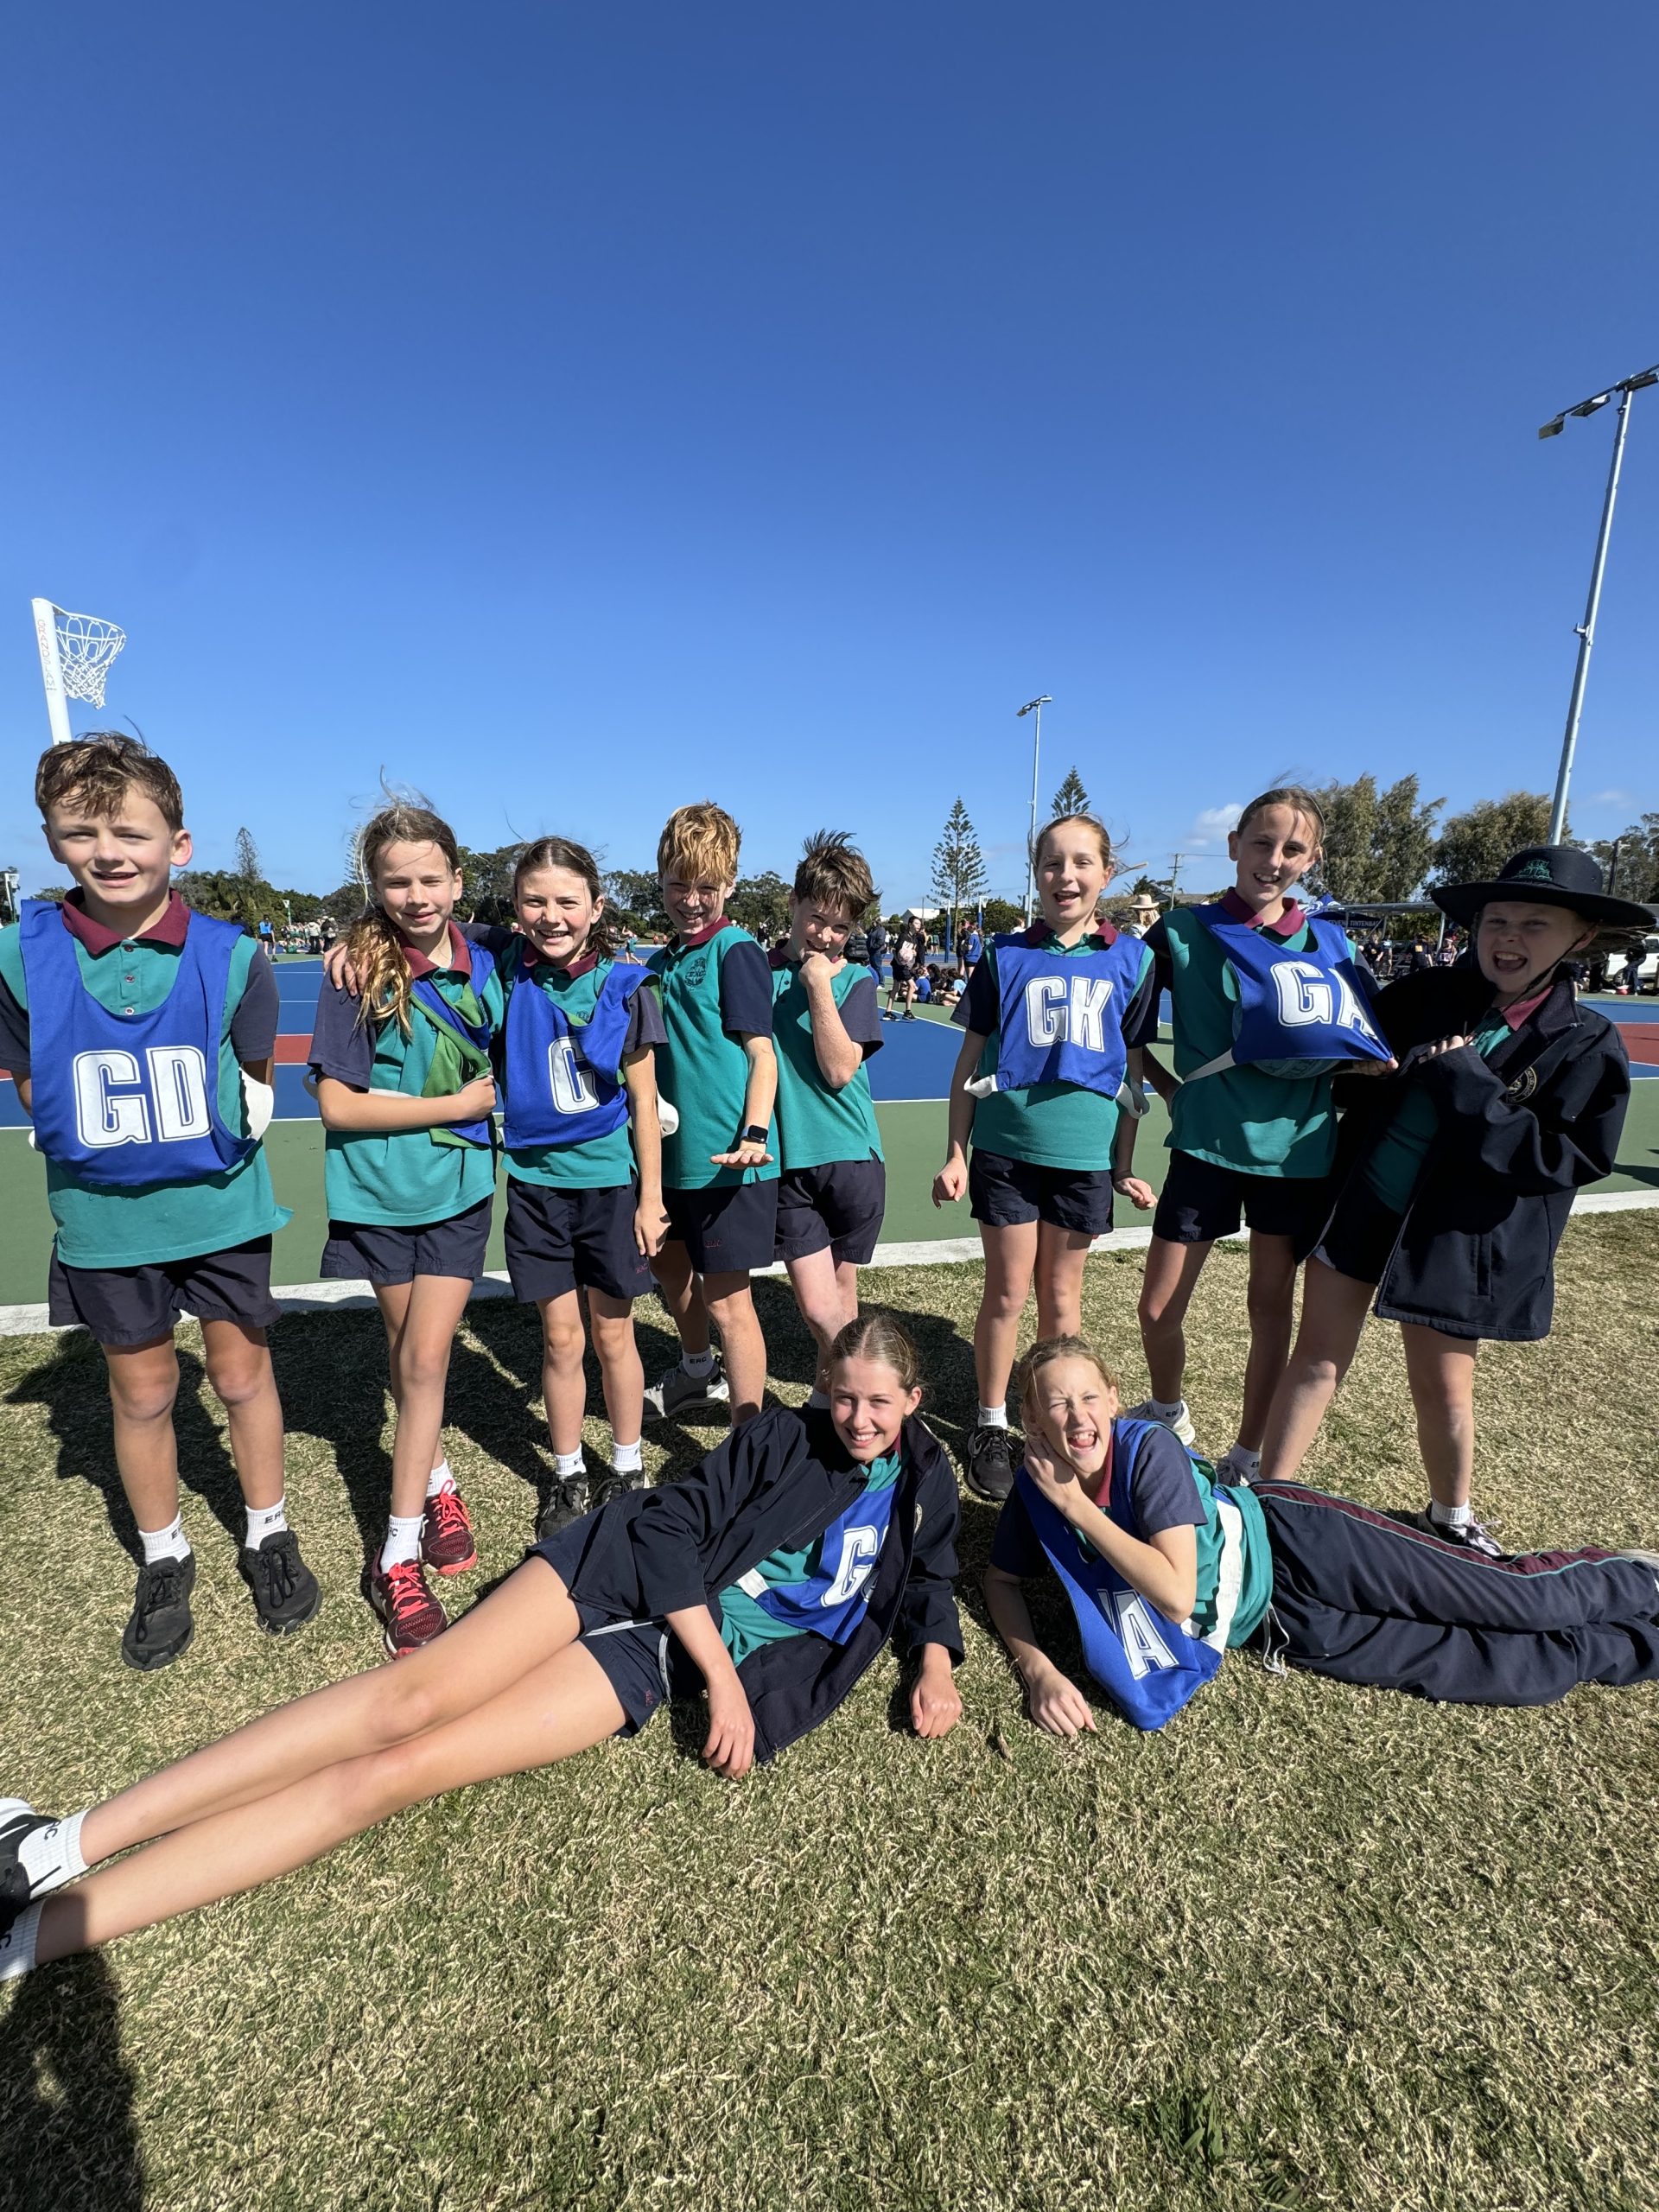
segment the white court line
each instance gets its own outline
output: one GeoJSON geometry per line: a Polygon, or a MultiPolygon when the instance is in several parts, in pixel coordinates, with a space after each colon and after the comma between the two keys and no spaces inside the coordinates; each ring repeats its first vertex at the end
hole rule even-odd
{"type": "MultiPolygon", "coordinates": [[[[284,1315],[318,1312],[332,1306],[357,1311],[373,1306],[372,1290],[365,1280],[354,1279],[273,1287],[273,1295],[284,1315]]],[[[982,1258],[980,1241],[975,1236],[879,1243],[871,1267],[878,1268],[971,1262],[982,1258]]],[[[1586,1194],[1574,1201],[1574,1215],[1659,1209],[1659,1191],[1586,1194]]],[[[0,1306],[0,1336],[53,1333],[45,1304],[0,1306]]],[[[1150,1226],[1121,1229],[1094,1239],[1090,1251],[1098,1254],[1143,1249],[1151,1242],[1150,1226]]],[[[488,1272],[474,1287],[474,1297],[499,1298],[512,1294],[505,1271],[488,1272]]],[[[758,1273],[774,1278],[785,1275],[780,1262],[758,1273]]],[[[1244,1233],[1217,1242],[1245,1242],[1244,1233]]]]}

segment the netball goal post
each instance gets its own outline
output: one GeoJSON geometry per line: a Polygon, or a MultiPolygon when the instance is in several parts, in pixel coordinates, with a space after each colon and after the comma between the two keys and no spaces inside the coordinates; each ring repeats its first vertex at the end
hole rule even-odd
{"type": "Polygon", "coordinates": [[[102,707],[109,669],[126,642],[125,632],[113,622],[60,609],[51,601],[37,597],[31,601],[53,744],[67,743],[72,738],[67,701],[73,696],[102,707]]]}

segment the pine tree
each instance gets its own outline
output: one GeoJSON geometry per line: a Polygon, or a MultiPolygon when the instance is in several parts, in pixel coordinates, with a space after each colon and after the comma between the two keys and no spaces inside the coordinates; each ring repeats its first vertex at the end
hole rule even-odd
{"type": "Polygon", "coordinates": [[[236,873],[251,888],[260,881],[260,861],[251,832],[244,825],[238,830],[235,840],[236,873]]]}
{"type": "Polygon", "coordinates": [[[1092,811],[1089,798],[1075,766],[1069,768],[1062,783],[1054,794],[1051,804],[1051,815],[1056,818],[1092,811]]]}
{"type": "Polygon", "coordinates": [[[988,874],[976,831],[959,795],[953,804],[932,859],[931,888],[935,896],[950,912],[953,944],[957,912],[982,897],[988,885],[988,874]]]}

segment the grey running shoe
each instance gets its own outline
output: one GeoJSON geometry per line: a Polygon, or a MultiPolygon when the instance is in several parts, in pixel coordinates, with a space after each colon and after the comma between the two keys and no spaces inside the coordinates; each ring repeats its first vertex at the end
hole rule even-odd
{"type": "Polygon", "coordinates": [[[677,1363],[644,1391],[645,1416],[650,1421],[706,1412],[729,1415],[730,1391],[721,1359],[716,1355],[714,1368],[707,1377],[694,1377],[677,1363]]]}

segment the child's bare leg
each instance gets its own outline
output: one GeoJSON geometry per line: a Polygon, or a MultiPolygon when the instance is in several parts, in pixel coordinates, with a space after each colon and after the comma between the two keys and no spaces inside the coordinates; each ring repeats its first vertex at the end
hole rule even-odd
{"type": "Polygon", "coordinates": [[[1153,1399],[1169,1407],[1183,1400],[1186,1349],[1183,1323],[1197,1284],[1212,1247],[1210,1242],[1178,1244],[1154,1235],[1148,1248],[1139,1305],[1138,1316],[1153,1399]]]}
{"type": "Polygon", "coordinates": [[[264,1331],[226,1319],[211,1319],[202,1322],[207,1370],[210,1383],[226,1411],[232,1453],[245,1502],[254,1510],[275,1505],[284,1495],[283,1418],[264,1331]]]}
{"type": "Polygon", "coordinates": [[[604,1399],[615,1443],[624,1446],[639,1441],[643,1424],[644,1376],[633,1326],[632,1301],[594,1288],[588,1291],[589,1319],[594,1347],[600,1363],[604,1399]]]}
{"type": "Polygon", "coordinates": [[[346,1839],[415,1802],[469,1783],[553,1763],[602,1741],[623,1724],[625,1713],[604,1674],[589,1653],[574,1645],[537,1662],[485,1704],[410,1740],[346,1758],[250,1802],[211,1815],[45,1901],[38,1932],[35,1961],[43,1964],[257,1885],[320,1857],[346,1839]]]}
{"type": "Polygon", "coordinates": [[[1315,1257],[1306,1267],[1300,1327],[1265,1423],[1261,1480],[1293,1480],[1313,1441],[1335,1391],[1354,1357],[1376,1287],[1339,1274],[1315,1257]]]}
{"type": "MultiPolygon", "coordinates": [[[[401,1391],[397,1353],[414,1287],[413,1282],[374,1287],[374,1294],[387,1334],[389,1385],[397,1410],[401,1415],[401,1391]]],[[[434,1467],[442,1463],[445,1454],[441,1433],[434,1457],[434,1467]]]]}
{"type": "Polygon", "coordinates": [[[555,1453],[569,1455],[581,1449],[586,1400],[586,1381],[583,1365],[586,1343],[579,1294],[574,1288],[554,1298],[538,1300],[543,1331],[543,1387],[550,1440],[555,1453]]]}
{"type": "Polygon", "coordinates": [[[1048,1222],[1039,1222],[1034,1276],[1037,1306],[1037,1329],[1039,1336],[1081,1333],[1081,1294],[1087,1256],[1092,1239],[1087,1233],[1061,1229],[1048,1222]]]}
{"type": "Polygon", "coordinates": [[[681,1241],[670,1241],[652,1258],[651,1266],[680,1338],[683,1352],[696,1357],[706,1353],[710,1348],[709,1317],[686,1245],[681,1241]]]}
{"type": "Polygon", "coordinates": [[[1287,1236],[1254,1231],[1250,1233],[1247,1306],[1250,1338],[1237,1442],[1249,1451],[1260,1451],[1269,1410],[1289,1356],[1293,1335],[1296,1268],[1294,1242],[1287,1236]]]}
{"type": "Polygon", "coordinates": [[[532,1557],[433,1645],[285,1705],[111,1798],[87,1813],[79,1845],[88,1864],[235,1806],[265,1797],[318,1770],[451,1721],[494,1697],[531,1668],[575,1640],[580,1630],[575,1609],[560,1580],[544,1560],[532,1557]]]}
{"type": "Polygon", "coordinates": [[[398,1415],[392,1458],[391,1514],[400,1518],[423,1515],[429,1473],[441,1460],[445,1392],[454,1333],[472,1292],[469,1278],[420,1275],[410,1287],[403,1323],[391,1351],[398,1415]]]}
{"type": "Polygon", "coordinates": [[[173,1414],[180,1373],[171,1332],[165,1337],[139,1347],[104,1347],[110,1384],[116,1461],[124,1492],[138,1529],[152,1532],[167,1530],[180,1511],[180,1497],[173,1414]]]}
{"type": "Polygon", "coordinates": [[[1473,1395],[1478,1342],[1453,1338],[1421,1325],[1403,1325],[1402,1332],[1420,1446],[1432,1498],[1443,1506],[1463,1506],[1468,1503],[1472,1478],[1475,1427],[1473,1395]]]}
{"type": "Polygon", "coordinates": [[[857,1313],[857,1269],[849,1263],[837,1263],[829,1244],[821,1249],[788,1260],[785,1265],[798,1306],[814,1338],[817,1352],[814,1387],[820,1393],[828,1389],[829,1350],[840,1331],[857,1313]]]}
{"type": "Polygon", "coordinates": [[[976,1381],[980,1404],[993,1408],[1005,1404],[1017,1350],[1019,1332],[1038,1255],[1039,1224],[1034,1222],[1000,1227],[980,1224],[982,1243],[985,1255],[984,1283],[974,1333],[976,1381]]]}
{"type": "Polygon", "coordinates": [[[702,1280],[702,1294],[709,1316],[719,1329],[730,1392],[733,1426],[756,1416],[763,1402],[766,1372],[766,1351],[762,1330],[754,1307],[749,1274],[734,1271],[707,1274],[702,1280]]]}

